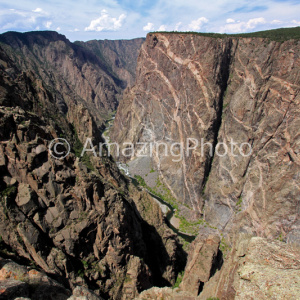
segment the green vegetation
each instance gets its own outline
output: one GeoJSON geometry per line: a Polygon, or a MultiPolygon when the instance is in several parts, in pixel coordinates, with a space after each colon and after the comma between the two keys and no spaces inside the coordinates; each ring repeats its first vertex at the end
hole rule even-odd
{"type": "Polygon", "coordinates": [[[160,182],[159,178],[157,178],[156,182],[156,186],[153,188],[149,187],[146,183],[144,179],[139,175],[134,175],[135,179],[138,181],[139,185],[143,187],[149,191],[152,194],[157,197],[162,199],[163,201],[167,203],[175,209],[178,210],[178,206],[176,202],[176,199],[172,196],[171,192],[164,184],[160,182]],[[163,192],[163,193],[158,191],[159,187],[163,192]]]}
{"type": "Polygon", "coordinates": [[[87,219],[88,215],[88,212],[86,211],[82,211],[80,214],[79,218],[78,219],[79,221],[83,221],[83,220],[87,219]]]}
{"type": "Polygon", "coordinates": [[[205,300],[219,300],[219,298],[215,297],[210,297],[205,300]]]}
{"type": "Polygon", "coordinates": [[[185,217],[181,216],[179,216],[176,212],[176,218],[177,216],[180,220],[179,229],[181,232],[189,233],[190,234],[197,235],[199,230],[197,225],[201,225],[206,224],[206,221],[202,219],[200,219],[197,221],[191,222],[187,221],[185,217]]]}
{"type": "Polygon", "coordinates": [[[283,242],[284,242],[284,238],[282,232],[281,232],[278,237],[277,240],[283,242]]]}
{"type": "Polygon", "coordinates": [[[81,260],[82,263],[84,268],[87,269],[89,268],[89,263],[87,261],[83,260],[81,260]]]}
{"type": "Polygon", "coordinates": [[[226,243],[225,239],[222,235],[221,233],[221,237],[222,236],[219,248],[222,252],[225,259],[227,254],[230,250],[230,246],[226,243]]]}
{"type": "Polygon", "coordinates": [[[179,227],[179,231],[188,234],[193,235],[197,235],[199,230],[199,225],[203,225],[210,228],[217,229],[216,227],[212,227],[209,223],[202,219],[192,222],[188,221],[184,216],[180,215],[180,210],[176,199],[172,196],[171,192],[164,184],[160,182],[158,177],[156,181],[156,185],[153,189],[147,185],[143,177],[139,175],[134,175],[135,179],[138,181],[139,185],[146,189],[153,195],[159,198],[169,205],[169,207],[176,211],[174,216],[180,220],[179,227]]]}
{"type": "Polygon", "coordinates": [[[173,289],[176,288],[178,288],[180,284],[182,281],[184,275],[184,271],[183,271],[179,273],[177,277],[176,281],[173,287],[173,289]]]}
{"type": "Polygon", "coordinates": [[[16,191],[16,187],[14,186],[8,185],[7,188],[2,191],[1,194],[2,197],[8,196],[15,192],[16,191]]]}
{"type": "Polygon", "coordinates": [[[243,201],[241,196],[240,195],[238,202],[235,204],[238,206],[240,206],[242,202],[243,201]]]}
{"type": "Polygon", "coordinates": [[[84,271],[83,270],[79,270],[78,269],[77,274],[79,277],[84,278],[84,271]]]}
{"type": "Polygon", "coordinates": [[[154,173],[156,171],[152,168],[149,173],[154,173]]]}
{"type": "Polygon", "coordinates": [[[90,171],[95,171],[94,167],[90,159],[90,156],[85,152],[83,156],[81,158],[81,154],[83,149],[83,145],[79,139],[77,132],[74,126],[73,125],[72,130],[74,137],[74,141],[72,150],[73,150],[76,156],[76,157],[80,158],[80,161],[83,162],[90,171]]]}
{"type": "Polygon", "coordinates": [[[135,179],[138,181],[139,185],[140,185],[145,188],[149,188],[148,187],[146,184],[144,179],[139,175],[134,175],[135,179]]]}
{"type": "Polygon", "coordinates": [[[243,201],[242,196],[240,196],[238,202],[237,200],[236,206],[238,209],[238,211],[241,211],[242,210],[241,207],[243,201]]]}
{"type": "Polygon", "coordinates": [[[74,125],[72,127],[73,137],[74,135],[74,141],[72,150],[73,150],[76,156],[76,157],[80,157],[83,147],[83,145],[79,139],[77,132],[74,125]]]}
{"type": "Polygon", "coordinates": [[[223,104],[223,109],[224,111],[229,104],[228,102],[227,104],[223,104]]]}
{"type": "MultiPolygon", "coordinates": [[[[176,31],[170,32],[160,32],[158,33],[177,34],[190,34],[204,36],[204,37],[221,38],[221,39],[230,37],[233,38],[247,38],[251,37],[264,38],[268,39],[272,41],[276,41],[281,42],[292,39],[299,40],[300,38],[300,27],[296,27],[292,28],[283,28],[271,30],[262,31],[249,33],[231,34],[208,33],[192,32],[180,32],[176,31]]],[[[153,35],[157,32],[152,32],[153,35]]]]}
{"type": "Polygon", "coordinates": [[[95,171],[94,167],[90,159],[90,156],[86,153],[85,152],[82,158],[81,156],[81,160],[86,166],[90,171],[95,171]]]}

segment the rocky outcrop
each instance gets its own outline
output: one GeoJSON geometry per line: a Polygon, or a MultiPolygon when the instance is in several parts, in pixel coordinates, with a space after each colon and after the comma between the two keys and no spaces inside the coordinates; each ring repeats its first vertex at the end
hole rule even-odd
{"type": "MultiPolygon", "coordinates": [[[[242,299],[298,299],[300,294],[299,283],[300,260],[299,253],[299,247],[292,246],[282,242],[257,237],[253,237],[242,234],[237,236],[225,262],[221,269],[211,274],[213,276],[202,287],[201,293],[198,296],[191,290],[182,291],[184,281],[179,288],[159,288],[155,287],[142,292],[136,299],[158,299],[183,300],[187,299],[192,300],[199,300],[216,299],[225,300],[242,299]]],[[[200,258],[195,262],[199,264],[206,260],[200,258]]],[[[185,271],[186,273],[189,267],[188,264],[185,271]]],[[[193,277],[194,274],[189,274],[193,277]]]]}
{"type": "Polygon", "coordinates": [[[167,33],[150,33],[142,47],[138,61],[136,85],[126,92],[117,113],[111,137],[122,146],[125,142],[165,143],[169,149],[168,156],[164,154],[164,147],[154,148],[152,161],[159,173],[161,180],[172,192],[179,202],[184,203],[202,214],[208,222],[222,230],[229,231],[237,226],[234,230],[243,230],[251,234],[268,237],[281,237],[290,242],[299,242],[299,221],[297,208],[300,192],[298,182],[299,166],[299,136],[297,131],[299,120],[299,94],[300,84],[298,74],[300,49],[298,40],[290,40],[279,43],[265,38],[210,37],[193,34],[167,33]],[[222,145],[216,149],[217,143],[225,143],[228,147],[228,155],[222,156],[224,151],[222,145]],[[175,155],[170,153],[171,143],[180,143],[172,150],[175,155]],[[242,143],[250,143],[252,153],[246,145],[241,147],[242,143]],[[238,144],[231,147],[231,141],[238,144]],[[211,143],[211,147],[203,143],[211,143]]]}
{"type": "Polygon", "coordinates": [[[219,250],[220,239],[218,235],[211,233],[202,234],[200,233],[193,242],[190,247],[187,264],[185,269],[184,274],[181,285],[181,290],[189,292],[192,296],[197,296],[202,290],[204,283],[207,282],[216,270],[216,269],[221,267],[222,263],[222,255],[219,250]]]}
{"type": "Polygon", "coordinates": [[[102,298],[86,288],[82,286],[78,286],[73,290],[71,298],[71,291],[48,276],[46,274],[31,267],[20,265],[10,260],[6,259],[0,258],[0,299],[13,300],[42,300],[46,299],[51,300],[104,300],[102,298]]]}
{"type": "Polygon", "coordinates": [[[142,292],[135,300],[159,300],[163,299],[168,300],[196,300],[196,298],[187,292],[181,291],[177,289],[167,288],[169,287],[162,288],[154,287],[150,289],[142,292]]]}
{"type": "Polygon", "coordinates": [[[66,289],[65,287],[49,277],[44,273],[31,268],[20,265],[10,260],[0,258],[0,299],[16,299],[16,297],[27,297],[33,300],[36,299],[55,299],[64,300],[68,299],[71,294],[70,290],[66,289]]]}
{"type": "MultiPolygon", "coordinates": [[[[101,136],[97,123],[87,108],[82,104],[71,108],[66,115],[59,110],[55,92],[32,72],[22,72],[2,48],[0,48],[1,59],[0,64],[0,170],[0,221],[1,255],[15,259],[21,258],[28,264],[33,263],[65,287],[72,290],[80,284],[82,291],[72,295],[75,297],[88,297],[83,290],[87,288],[93,290],[94,295],[109,299],[131,299],[144,289],[157,285],[172,285],[175,281],[178,272],[184,268],[185,255],[176,236],[168,229],[162,217],[153,220],[152,215],[159,215],[158,205],[148,196],[139,192],[119,171],[115,163],[109,157],[76,157],[76,153],[80,152],[84,138],[91,134],[95,142],[101,141],[101,136]],[[71,153],[63,159],[54,159],[49,150],[51,140],[62,136],[70,142],[71,153]],[[135,202],[143,203],[145,209],[141,209],[135,202]]],[[[7,292],[16,284],[7,281],[7,292]]],[[[21,290],[27,288],[23,283],[17,282],[21,290]]]]}
{"type": "Polygon", "coordinates": [[[263,238],[240,235],[234,244],[227,260],[222,268],[204,287],[203,291],[200,295],[200,299],[206,299],[209,297],[216,297],[221,300],[240,299],[296,299],[300,297],[299,280],[300,264],[299,247],[293,247],[282,242],[274,240],[268,240],[263,238]]]}
{"type": "Polygon", "coordinates": [[[73,292],[72,296],[67,300],[103,300],[103,298],[98,296],[91,291],[86,288],[81,286],[77,286],[73,291],[73,292]]]}

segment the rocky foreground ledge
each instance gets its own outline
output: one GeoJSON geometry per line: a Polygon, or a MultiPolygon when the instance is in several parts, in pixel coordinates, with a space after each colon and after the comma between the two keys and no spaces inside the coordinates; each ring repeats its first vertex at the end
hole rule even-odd
{"type": "MultiPolygon", "coordinates": [[[[172,299],[181,300],[234,299],[240,300],[249,299],[300,299],[300,255],[299,248],[288,245],[280,241],[274,241],[258,237],[248,237],[244,235],[239,236],[236,243],[231,250],[222,268],[218,270],[223,261],[219,251],[219,238],[211,233],[206,235],[198,236],[192,245],[182,282],[179,287],[175,288],[166,287],[162,288],[154,287],[140,293],[136,300],[172,299]]],[[[0,299],[20,299],[79,300],[84,299],[91,300],[104,299],[82,286],[75,287],[71,290],[67,289],[59,283],[40,271],[19,265],[11,260],[0,258],[0,299]]]]}
{"type": "Polygon", "coordinates": [[[237,239],[236,243],[232,248],[221,270],[216,272],[207,282],[203,282],[209,272],[213,272],[214,260],[210,260],[213,264],[201,264],[201,260],[195,258],[205,257],[203,261],[208,262],[208,257],[213,258],[214,248],[216,241],[212,238],[208,238],[205,243],[200,243],[198,237],[194,244],[193,253],[189,254],[189,260],[185,271],[185,275],[179,288],[160,288],[154,287],[141,293],[135,300],[173,299],[180,300],[201,300],[234,299],[238,300],[251,299],[300,299],[300,255],[299,248],[288,245],[280,241],[273,240],[257,237],[248,237],[244,235],[240,235],[237,239]],[[200,289],[201,295],[197,296],[200,289]]]}
{"type": "Polygon", "coordinates": [[[73,289],[73,291],[67,289],[62,285],[48,276],[43,272],[24,266],[18,264],[9,259],[0,258],[0,299],[4,299],[8,300],[12,299],[24,300],[39,299],[74,300],[87,299],[92,300],[103,299],[87,289],[87,288],[80,286],[73,289]]]}

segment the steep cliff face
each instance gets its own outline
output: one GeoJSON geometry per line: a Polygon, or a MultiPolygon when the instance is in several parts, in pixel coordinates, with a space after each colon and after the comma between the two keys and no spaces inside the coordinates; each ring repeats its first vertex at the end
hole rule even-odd
{"type": "Polygon", "coordinates": [[[24,71],[32,70],[38,78],[42,80],[49,88],[54,95],[54,99],[61,112],[68,115],[70,122],[74,121],[74,106],[81,105],[87,109],[93,117],[97,125],[101,126],[108,114],[116,109],[124,87],[128,84],[134,75],[134,63],[130,64],[129,61],[137,55],[140,42],[123,41],[113,54],[121,58],[127,55],[127,51],[131,53],[126,63],[119,64],[118,71],[115,72],[116,68],[111,68],[111,60],[105,60],[109,57],[112,51],[109,47],[103,47],[109,51],[108,55],[98,55],[100,51],[92,51],[78,44],[71,43],[66,37],[55,32],[47,31],[45,32],[38,32],[22,33],[10,32],[0,35],[0,42],[3,49],[18,68],[24,71]]]}
{"type": "Polygon", "coordinates": [[[94,40],[86,42],[75,42],[75,44],[82,46],[88,49],[96,55],[106,63],[107,69],[112,71],[117,77],[124,81],[123,87],[130,86],[134,83],[137,63],[138,54],[141,47],[145,40],[144,38],[136,38],[138,39],[126,40],[94,40]]]}
{"type": "MultiPolygon", "coordinates": [[[[228,221],[236,216],[237,223],[242,224],[242,229],[259,236],[274,237],[279,235],[291,242],[300,242],[299,229],[299,212],[300,190],[299,184],[300,166],[300,140],[299,136],[300,108],[300,79],[298,74],[300,65],[300,42],[292,40],[281,43],[271,42],[261,39],[240,39],[233,42],[233,60],[230,70],[230,76],[223,107],[222,124],[218,136],[218,141],[228,143],[231,139],[240,145],[244,142],[250,143],[252,147],[252,154],[246,157],[241,156],[236,148],[233,154],[228,157],[215,156],[205,191],[206,200],[206,212],[208,219],[222,228],[226,228],[228,221]]],[[[250,149],[245,149],[247,154],[250,149]]]]}
{"type": "Polygon", "coordinates": [[[163,142],[170,146],[173,143],[182,143],[183,157],[181,161],[173,162],[179,157],[164,156],[163,149],[154,149],[153,162],[158,170],[161,178],[179,201],[187,204],[200,211],[210,223],[223,230],[230,230],[236,223],[239,229],[261,236],[275,237],[280,235],[289,240],[299,242],[299,225],[298,210],[300,190],[298,185],[300,171],[299,136],[299,99],[300,80],[298,75],[300,63],[300,45],[298,40],[276,42],[260,38],[214,38],[190,34],[153,33],[148,35],[139,55],[136,84],[132,89],[127,90],[117,112],[112,138],[121,145],[126,142],[163,142]],[[228,155],[223,156],[224,148],[217,149],[221,155],[216,155],[216,144],[223,142],[229,147],[228,155]],[[247,146],[239,148],[242,143],[250,143],[252,150],[251,155],[247,146]],[[212,144],[212,156],[209,155],[210,147],[203,144],[208,142],[212,144]],[[231,149],[230,140],[238,144],[231,149]],[[198,147],[192,138],[199,141],[198,147]],[[187,152],[188,147],[196,148],[187,152]]]}
{"type": "MultiPolygon", "coordinates": [[[[119,142],[139,142],[153,143],[167,142],[169,155],[172,143],[183,143],[185,152],[187,148],[187,138],[204,139],[208,142],[215,143],[216,135],[220,122],[220,113],[222,109],[222,98],[226,85],[228,75],[225,71],[229,62],[230,40],[219,41],[209,38],[197,38],[187,35],[177,35],[149,34],[145,44],[142,46],[138,62],[136,85],[130,90],[126,92],[117,114],[112,138],[119,142]]],[[[196,152],[184,153],[182,161],[175,163],[178,157],[164,156],[164,147],[154,148],[154,154],[153,159],[159,170],[161,176],[166,184],[180,200],[190,205],[197,210],[201,210],[202,205],[201,198],[201,189],[209,169],[210,162],[207,149],[202,157],[196,152]]]]}
{"type": "MultiPolygon", "coordinates": [[[[78,62],[77,57],[70,63],[64,51],[68,41],[45,40],[38,34],[30,43],[31,35],[27,34],[25,40],[14,39],[9,46],[1,44],[0,53],[0,214],[1,257],[22,258],[28,263],[32,262],[70,289],[74,289],[78,285],[88,287],[106,299],[133,299],[140,291],[155,285],[170,285],[174,283],[178,272],[184,268],[185,256],[175,234],[168,229],[158,205],[148,195],[137,190],[119,171],[115,163],[107,157],[75,157],[86,137],[93,137],[94,143],[101,141],[101,133],[87,103],[94,105],[90,97],[85,100],[77,95],[63,79],[63,70],[72,77],[68,70],[72,70],[78,62]],[[51,141],[61,136],[69,141],[72,152],[62,160],[54,159],[49,151],[51,141]],[[49,59],[49,68],[38,69],[35,74],[31,71],[23,72],[27,64],[31,70],[40,58],[46,64],[49,59]],[[57,64],[60,71],[55,74],[53,65],[57,64]],[[60,98],[66,106],[67,112],[62,109],[60,98]],[[28,53],[27,57],[20,53],[19,49],[28,53]],[[47,53],[56,53],[56,57],[50,57],[47,53]],[[43,77],[43,70],[49,72],[43,77]],[[53,81],[47,82],[51,75],[53,81]],[[22,46],[15,45],[14,40],[22,46]]],[[[87,66],[81,66],[82,69],[93,68],[88,59],[87,66]]],[[[114,84],[107,75],[103,75],[103,80],[108,80],[114,84]]],[[[27,287],[21,282],[16,282],[16,286],[27,287]]],[[[82,84],[88,83],[82,76],[82,84]]],[[[63,299],[72,293],[68,291],[63,299]]],[[[105,72],[100,70],[100,76],[105,72]]]]}

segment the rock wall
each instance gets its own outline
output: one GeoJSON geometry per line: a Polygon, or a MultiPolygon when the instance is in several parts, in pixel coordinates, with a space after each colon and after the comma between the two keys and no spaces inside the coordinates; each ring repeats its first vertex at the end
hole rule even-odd
{"type": "MultiPolygon", "coordinates": [[[[182,143],[184,151],[182,161],[174,162],[170,156],[166,157],[162,148],[154,152],[152,160],[160,174],[161,179],[177,199],[203,214],[210,223],[222,230],[229,230],[236,224],[243,230],[256,235],[271,237],[282,235],[286,240],[299,242],[299,162],[299,99],[300,80],[298,75],[300,49],[298,40],[276,42],[261,38],[235,38],[231,37],[215,38],[192,34],[150,33],[141,49],[138,61],[136,85],[127,90],[117,112],[112,138],[121,145],[126,142],[167,143],[182,143]],[[231,140],[239,145],[249,143],[252,149],[251,155],[241,156],[236,146],[231,149],[231,140]],[[220,142],[227,143],[229,150],[227,156],[221,157],[215,154],[216,146],[220,142]],[[211,147],[200,145],[202,140],[213,144],[212,157],[209,152],[211,147]],[[188,138],[198,139],[199,147],[192,139],[187,143],[188,138]],[[188,147],[196,148],[187,152],[188,147]]],[[[246,155],[250,152],[245,145],[241,152],[246,155]]],[[[218,153],[223,154],[221,146],[218,153]]]]}
{"type": "Polygon", "coordinates": [[[86,42],[75,42],[75,44],[80,45],[88,49],[100,58],[106,63],[108,69],[112,71],[119,78],[124,81],[123,87],[130,86],[134,84],[136,76],[136,72],[137,60],[139,52],[141,46],[145,40],[144,38],[137,38],[130,40],[93,40],[86,42]]]}
{"type": "MultiPolygon", "coordinates": [[[[17,67],[25,72],[32,70],[37,78],[41,79],[44,84],[48,86],[60,111],[68,116],[71,123],[75,120],[73,111],[76,106],[81,106],[88,110],[93,117],[99,128],[107,118],[108,114],[116,109],[122,94],[123,89],[131,82],[135,72],[135,61],[140,45],[141,41],[122,41],[120,46],[113,51],[108,47],[103,46],[102,52],[92,47],[91,50],[79,43],[72,43],[64,36],[55,32],[48,31],[42,32],[38,32],[22,33],[10,32],[0,35],[0,43],[2,48],[17,67]],[[112,52],[116,60],[118,58],[127,57],[126,63],[118,64],[117,70],[112,60],[112,52]],[[103,52],[108,55],[100,55],[103,52]],[[132,54],[129,57],[127,51],[132,54]]],[[[93,41],[91,45],[101,45],[101,41],[93,41]]]]}

